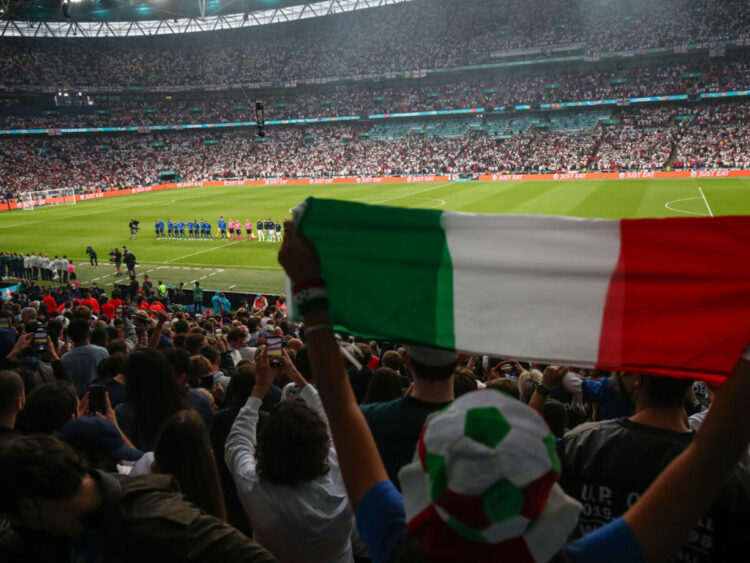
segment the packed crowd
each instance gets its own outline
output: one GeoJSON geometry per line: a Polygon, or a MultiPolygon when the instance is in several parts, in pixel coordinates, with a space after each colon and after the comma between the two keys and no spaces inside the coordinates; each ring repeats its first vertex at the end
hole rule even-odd
{"type": "Polygon", "coordinates": [[[521,363],[508,359],[335,335],[327,316],[328,305],[314,252],[290,226],[279,257],[294,285],[294,300],[304,322],[287,319],[285,297],[258,294],[233,306],[221,292],[209,298],[198,285],[167,292],[145,284],[135,290],[63,287],[23,282],[9,298],[0,299],[0,504],[2,560],[143,560],[394,562],[514,559],[579,561],[728,560],[742,552],[750,511],[750,474],[746,471],[750,421],[745,401],[750,390],[750,362],[747,351],[721,390],[689,380],[521,363]]]}
{"type": "MultiPolygon", "coordinates": [[[[492,80],[463,80],[445,85],[389,87],[371,85],[330,91],[290,94],[278,91],[260,94],[242,91],[236,92],[234,97],[208,94],[184,100],[153,96],[113,103],[93,95],[94,104],[84,113],[65,113],[57,115],[44,115],[42,111],[57,111],[40,106],[35,114],[22,116],[10,114],[14,111],[12,105],[0,113],[0,129],[52,128],[110,126],[148,126],[157,124],[220,123],[255,120],[255,97],[262,97],[265,103],[265,120],[273,120],[348,115],[362,115],[479,107],[490,108],[498,106],[511,107],[521,104],[536,107],[540,104],[588,100],[610,99],[749,89],[750,85],[750,65],[745,61],[722,61],[700,64],[671,64],[653,68],[645,67],[635,70],[621,70],[591,69],[589,73],[573,70],[535,72],[533,76],[510,76],[492,80]],[[687,78],[683,74],[699,74],[701,78],[687,78]]],[[[24,105],[22,110],[28,113],[28,106],[24,105]]]]}
{"type": "MultiPolygon", "coordinates": [[[[248,178],[371,176],[460,173],[465,172],[532,172],[629,169],[656,169],[666,167],[676,150],[676,167],[747,167],[750,154],[746,141],[750,104],[730,104],[622,109],[612,116],[619,125],[574,132],[529,127],[512,137],[471,134],[453,138],[415,134],[392,140],[368,139],[365,124],[273,128],[264,142],[253,138],[253,131],[238,129],[226,132],[141,135],[4,139],[0,141],[0,191],[7,200],[26,191],[72,187],[79,192],[116,189],[160,182],[160,171],[173,171],[184,181],[248,178]]],[[[540,122],[550,115],[540,115],[540,122]]]]}
{"type": "Polygon", "coordinates": [[[463,2],[459,0],[422,0],[399,5],[260,28],[138,39],[44,40],[6,40],[0,59],[4,71],[0,81],[5,88],[28,84],[57,87],[100,86],[108,89],[132,86],[223,84],[274,81],[446,67],[493,60],[492,53],[541,45],[582,44],[581,50],[598,52],[685,44],[691,42],[747,38],[750,9],[743,0],[670,0],[656,3],[643,0],[614,5],[581,0],[566,0],[551,6],[542,0],[523,1],[517,0],[463,2]]]}

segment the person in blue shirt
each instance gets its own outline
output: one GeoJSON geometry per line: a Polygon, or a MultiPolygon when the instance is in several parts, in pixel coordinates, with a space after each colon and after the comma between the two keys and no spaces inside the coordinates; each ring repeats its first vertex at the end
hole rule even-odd
{"type": "Polygon", "coordinates": [[[264,228],[266,232],[266,240],[269,242],[275,242],[275,234],[274,223],[270,219],[266,219],[264,224],[264,228]]]}
{"type": "Polygon", "coordinates": [[[213,308],[215,314],[221,314],[223,310],[223,312],[230,313],[231,305],[229,301],[225,296],[224,293],[215,293],[211,300],[211,304],[213,308]]]}
{"type": "Polygon", "coordinates": [[[282,229],[281,224],[277,221],[275,224],[276,238],[277,242],[282,242],[282,229]]]}
{"type": "Polygon", "coordinates": [[[172,221],[168,218],[167,221],[167,228],[168,238],[173,238],[173,232],[174,225],[172,221]]]}
{"type": "Polygon", "coordinates": [[[181,219],[178,224],[179,230],[179,238],[184,239],[186,238],[185,231],[185,222],[181,219]]]}
{"type": "MultiPolygon", "coordinates": [[[[488,526],[482,517],[485,506],[506,514],[509,506],[518,502],[512,486],[494,490],[495,500],[478,498],[472,493],[447,489],[451,477],[466,476],[455,483],[473,491],[492,484],[496,472],[517,471],[519,466],[490,463],[477,470],[472,464],[478,453],[488,453],[477,445],[453,439],[450,429],[467,418],[453,415],[476,400],[492,402],[476,420],[475,435],[496,439],[499,426],[486,423],[488,417],[497,419],[498,413],[508,427],[503,434],[525,427],[539,427],[538,414],[521,403],[509,403],[495,390],[481,390],[461,396],[454,405],[428,421],[416,449],[415,462],[400,472],[403,497],[388,478],[370,429],[356,401],[328,313],[328,299],[319,292],[311,299],[302,290],[299,294],[312,373],[327,415],[349,499],[355,514],[359,535],[375,563],[394,563],[429,560],[438,561],[547,561],[556,557],[561,561],[634,563],[670,560],[701,517],[711,506],[750,440],[750,345],[740,356],[698,433],[684,452],[675,458],[623,515],[568,545],[557,527],[533,521],[533,525],[488,526]],[[509,425],[507,418],[518,421],[525,418],[529,425],[509,425]],[[509,535],[512,528],[518,531],[513,539],[492,539],[509,535]],[[486,557],[502,551],[504,556],[486,557]],[[444,461],[450,449],[450,463],[444,461]],[[493,427],[494,437],[486,434],[493,427]],[[489,530],[485,536],[477,529],[489,530]],[[473,526],[464,520],[479,522],[473,526]]],[[[293,284],[315,282],[316,287],[324,287],[319,261],[311,242],[302,238],[290,222],[285,225],[284,243],[279,253],[279,260],[293,284]]],[[[270,368],[266,349],[256,357],[256,388],[266,389],[286,368],[270,368]]],[[[566,495],[555,488],[536,487],[554,507],[565,501],[566,495]]],[[[544,455],[532,456],[529,449],[528,468],[544,455]]],[[[556,522],[567,527],[568,511],[556,522]]],[[[550,462],[555,454],[553,445],[547,447],[550,462]]]]}
{"type": "Polygon", "coordinates": [[[164,221],[160,219],[159,222],[159,232],[160,238],[164,239],[165,237],[165,228],[164,221]]]}
{"type": "Polygon", "coordinates": [[[190,219],[187,223],[188,235],[188,239],[192,241],[194,234],[194,224],[190,219]]]}
{"type": "Polygon", "coordinates": [[[155,222],[155,227],[154,225],[155,231],[155,235],[157,240],[159,240],[160,236],[160,220],[157,219],[155,222]]]}
{"type": "Polygon", "coordinates": [[[227,225],[222,215],[218,220],[217,227],[220,233],[220,237],[222,240],[226,238],[227,238],[227,232],[226,234],[227,225]]]}
{"type": "Polygon", "coordinates": [[[208,221],[206,221],[206,237],[209,241],[212,237],[212,227],[210,222],[208,221]]]}
{"type": "Polygon", "coordinates": [[[260,220],[258,220],[256,224],[257,235],[258,237],[258,241],[261,242],[265,240],[264,223],[260,220]]]}

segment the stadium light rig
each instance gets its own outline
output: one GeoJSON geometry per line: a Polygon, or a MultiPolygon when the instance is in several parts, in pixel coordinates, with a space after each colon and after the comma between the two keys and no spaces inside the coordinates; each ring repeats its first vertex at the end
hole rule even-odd
{"type": "Polygon", "coordinates": [[[264,103],[263,101],[256,101],[255,106],[255,111],[257,127],[257,133],[258,137],[262,138],[266,137],[265,128],[264,103]]]}

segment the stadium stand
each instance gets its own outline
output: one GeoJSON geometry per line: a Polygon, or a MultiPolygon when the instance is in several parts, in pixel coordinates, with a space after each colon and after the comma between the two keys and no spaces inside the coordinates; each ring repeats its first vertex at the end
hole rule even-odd
{"type": "MultiPolygon", "coordinates": [[[[750,502],[748,463],[750,354],[746,349],[723,389],[668,378],[567,366],[549,366],[412,346],[398,341],[335,338],[319,260],[290,225],[279,254],[303,323],[288,317],[285,295],[242,294],[137,282],[131,251],[133,280],[110,291],[78,284],[72,259],[0,249],[0,561],[231,561],[390,562],[453,561],[692,561],[698,563],[744,559],[750,502]],[[452,448],[435,428],[470,434],[474,414],[479,422],[472,457],[527,429],[535,439],[522,439],[535,459],[503,443],[515,463],[476,463],[457,453],[462,476],[443,460],[452,448]],[[430,504],[406,529],[404,498],[411,509],[415,484],[395,477],[416,455],[431,477],[419,500],[430,504]],[[282,368],[271,368],[267,352],[275,335],[283,342],[282,368]],[[536,480],[521,488],[505,473],[518,470],[536,480]],[[495,536],[520,523],[524,535],[495,536]],[[467,421],[443,424],[457,409],[467,421]],[[468,415],[465,405],[485,400],[487,404],[468,415]],[[487,481],[492,490],[479,498],[476,485],[487,481]],[[554,511],[550,527],[540,510],[554,511]],[[554,470],[537,471],[540,458],[554,470]],[[492,541],[477,531],[491,527],[492,541]]],[[[73,188],[78,194],[156,184],[164,170],[187,182],[221,179],[315,178],[495,173],[750,168],[750,64],[750,4],[745,0],[633,0],[625,3],[584,0],[417,0],[397,5],[238,30],[113,39],[0,39],[0,198],[11,199],[39,189],[73,188]],[[255,137],[254,121],[256,100],[266,101],[266,121],[357,115],[357,120],[267,125],[267,138],[255,137]],[[126,131],[85,131],[95,127],[134,128],[126,131]]],[[[538,324],[536,313],[551,303],[522,302],[525,317],[538,324]]],[[[43,24],[0,19],[1,30],[43,24]]],[[[404,316],[425,316],[402,295],[404,316]]],[[[385,263],[382,280],[403,274],[385,263]]],[[[96,237],[78,215],[81,236],[96,237]]],[[[92,271],[99,267],[93,247],[88,247],[92,271]]],[[[560,331],[579,317],[559,318],[560,331]]],[[[585,264],[569,266],[571,281],[585,264]]],[[[503,331],[501,317],[486,331],[503,331]]]]}

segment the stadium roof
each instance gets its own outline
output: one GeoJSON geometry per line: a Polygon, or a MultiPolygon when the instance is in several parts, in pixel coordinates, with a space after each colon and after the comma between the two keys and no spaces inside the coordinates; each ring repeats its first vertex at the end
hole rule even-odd
{"type": "Polygon", "coordinates": [[[302,2],[296,0],[33,0],[0,0],[0,37],[64,38],[127,37],[164,35],[252,27],[266,24],[287,22],[413,1],[409,0],[325,0],[314,2],[302,2]]]}

